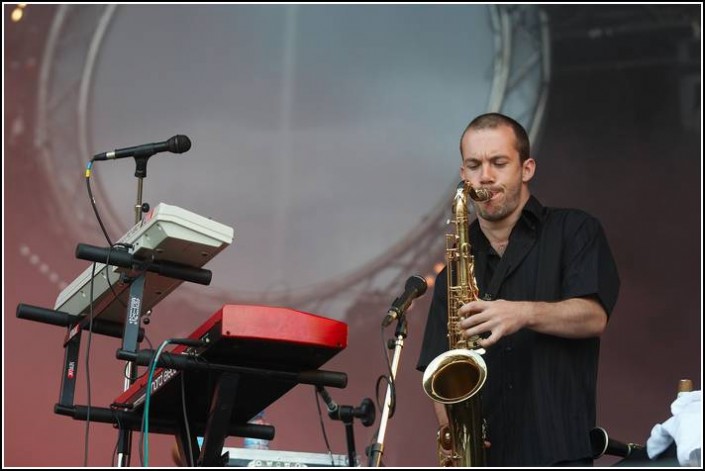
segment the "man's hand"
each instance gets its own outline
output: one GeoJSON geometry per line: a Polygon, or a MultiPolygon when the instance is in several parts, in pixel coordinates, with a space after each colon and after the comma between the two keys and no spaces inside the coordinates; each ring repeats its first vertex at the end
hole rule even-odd
{"type": "Polygon", "coordinates": [[[523,328],[527,328],[542,333],[565,338],[581,338],[598,337],[603,333],[607,322],[607,315],[601,304],[593,298],[585,297],[583,298],[572,298],[555,302],[539,302],[498,300],[490,301],[479,300],[466,303],[458,311],[459,316],[464,318],[459,324],[463,335],[467,338],[488,333],[488,337],[478,341],[479,345],[485,348],[495,344],[503,337],[510,335],[523,328]]]}
{"type": "Polygon", "coordinates": [[[493,345],[503,337],[515,333],[526,325],[526,315],[530,303],[524,302],[515,302],[502,300],[490,301],[479,300],[467,303],[459,309],[458,315],[465,318],[460,323],[463,335],[467,338],[477,335],[489,333],[488,337],[479,340],[477,344],[485,348],[493,345]]]}

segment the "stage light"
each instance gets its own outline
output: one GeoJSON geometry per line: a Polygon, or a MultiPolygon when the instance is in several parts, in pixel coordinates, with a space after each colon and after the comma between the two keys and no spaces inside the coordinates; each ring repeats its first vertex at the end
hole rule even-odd
{"type": "Polygon", "coordinates": [[[19,22],[23,17],[24,16],[23,7],[19,6],[18,6],[13,9],[13,10],[11,14],[11,20],[14,22],[19,22]]]}

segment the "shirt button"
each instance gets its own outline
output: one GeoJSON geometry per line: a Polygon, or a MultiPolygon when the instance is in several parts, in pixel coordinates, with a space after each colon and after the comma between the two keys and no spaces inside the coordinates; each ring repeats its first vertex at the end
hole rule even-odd
{"type": "Polygon", "coordinates": [[[510,353],[508,352],[512,352],[512,350],[513,350],[511,346],[507,346],[506,348],[505,346],[505,352],[510,353]]]}
{"type": "Polygon", "coordinates": [[[508,389],[511,390],[513,389],[513,386],[510,382],[507,386],[508,389]]]}

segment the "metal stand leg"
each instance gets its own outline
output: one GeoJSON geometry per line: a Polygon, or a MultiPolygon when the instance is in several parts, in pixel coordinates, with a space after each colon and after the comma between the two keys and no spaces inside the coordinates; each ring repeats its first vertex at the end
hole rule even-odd
{"type": "Polygon", "coordinates": [[[396,336],[394,353],[391,368],[391,377],[387,387],[387,391],[384,406],[381,415],[380,425],[376,442],[371,448],[369,463],[370,467],[380,467],[384,448],[384,439],[388,420],[390,416],[391,408],[393,384],[399,364],[404,341],[407,335],[407,323],[405,315],[401,315],[398,320],[395,335],[396,336]]]}

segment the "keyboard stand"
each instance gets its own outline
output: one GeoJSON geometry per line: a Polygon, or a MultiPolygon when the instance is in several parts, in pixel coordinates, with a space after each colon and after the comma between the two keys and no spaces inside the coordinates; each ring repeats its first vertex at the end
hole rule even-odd
{"type": "Polygon", "coordinates": [[[237,394],[239,379],[239,375],[226,373],[221,375],[218,380],[211,403],[211,407],[209,411],[204,439],[197,465],[206,467],[223,466],[221,455],[225,440],[227,427],[235,404],[237,400],[237,394]]]}
{"type": "MultiPolygon", "coordinates": [[[[97,263],[107,261],[114,265],[132,269],[138,274],[130,280],[130,291],[123,326],[122,335],[116,335],[117,322],[103,321],[99,324],[104,328],[103,334],[122,338],[122,351],[136,353],[145,331],[140,327],[143,306],[142,301],[145,285],[145,276],[148,271],[175,278],[208,285],[212,277],[209,270],[162,261],[153,261],[136,258],[126,252],[80,244],[76,248],[76,257],[97,263]]],[[[21,304],[17,307],[17,317],[57,325],[62,325],[68,328],[64,346],[64,363],[61,378],[59,401],[55,406],[55,413],[77,417],[77,407],[74,402],[82,330],[88,328],[91,324],[90,314],[82,317],[73,316],[59,311],[21,304]]],[[[129,466],[131,451],[132,428],[120,426],[118,445],[118,466],[123,467],[129,466]]],[[[128,361],[125,390],[137,379],[136,365],[128,361]]],[[[95,420],[90,411],[86,408],[85,420],[95,420]]],[[[98,324],[100,320],[93,318],[92,321],[98,324]]]]}
{"type": "MultiPolygon", "coordinates": [[[[347,383],[347,374],[322,370],[313,370],[297,372],[245,367],[204,362],[187,354],[177,354],[163,353],[157,361],[157,366],[181,371],[181,381],[187,381],[189,371],[205,370],[219,374],[211,398],[205,424],[201,427],[184,420],[183,415],[179,415],[176,425],[172,431],[176,438],[180,455],[189,466],[193,463],[197,466],[214,467],[222,467],[227,463],[228,457],[222,455],[225,438],[231,435],[231,418],[238,401],[238,392],[242,376],[259,376],[281,381],[298,384],[310,384],[320,386],[345,387],[347,383]],[[196,434],[203,434],[204,440],[197,459],[198,444],[195,438],[196,434]]],[[[247,427],[235,435],[273,440],[275,429],[270,425],[243,424],[247,427]]],[[[130,352],[118,351],[117,358],[131,361],[138,365],[145,365],[151,363],[152,351],[130,352]]],[[[347,413],[352,431],[353,408],[347,413]]],[[[118,408],[123,405],[115,404],[118,408]]]]}

